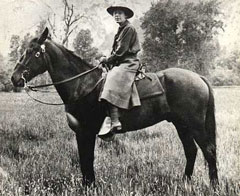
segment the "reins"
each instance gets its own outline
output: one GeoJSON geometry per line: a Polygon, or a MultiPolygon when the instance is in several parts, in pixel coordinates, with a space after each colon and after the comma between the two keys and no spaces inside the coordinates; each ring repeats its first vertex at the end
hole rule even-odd
{"type": "Polygon", "coordinates": [[[30,90],[34,91],[34,89],[46,87],[58,85],[66,83],[72,81],[93,71],[99,67],[100,66],[97,66],[93,67],[93,68],[82,73],[76,75],[70,78],[57,82],[49,83],[50,84],[36,85],[27,85],[27,86],[30,90]]]}
{"type": "MultiPolygon", "coordinates": [[[[76,75],[70,78],[57,82],[49,83],[50,84],[36,85],[28,85],[25,78],[23,76],[22,78],[24,81],[24,87],[25,91],[30,98],[37,102],[42,103],[40,104],[51,105],[57,106],[61,105],[65,105],[67,103],[51,103],[42,101],[35,98],[29,94],[29,90],[36,92],[41,90],[37,90],[38,88],[42,88],[52,86],[63,84],[77,79],[99,68],[99,65],[94,67],[93,68],[82,73],[76,75]]],[[[93,91],[98,85],[104,78],[100,78],[93,88],[93,91]]],[[[40,91],[43,92],[49,92],[47,91],[40,91]]]]}
{"type": "Polygon", "coordinates": [[[66,105],[63,103],[51,103],[42,101],[37,99],[30,95],[27,89],[25,89],[25,91],[30,98],[39,103],[47,105],[59,106],[60,105],[66,105]]]}

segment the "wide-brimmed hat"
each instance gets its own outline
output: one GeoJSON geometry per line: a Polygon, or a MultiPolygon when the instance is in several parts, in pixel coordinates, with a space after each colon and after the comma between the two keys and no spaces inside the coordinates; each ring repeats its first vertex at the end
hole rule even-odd
{"type": "Polygon", "coordinates": [[[111,6],[107,8],[107,12],[112,15],[114,14],[112,13],[116,10],[121,10],[126,14],[127,18],[131,18],[134,14],[134,13],[130,8],[123,6],[111,6]]]}

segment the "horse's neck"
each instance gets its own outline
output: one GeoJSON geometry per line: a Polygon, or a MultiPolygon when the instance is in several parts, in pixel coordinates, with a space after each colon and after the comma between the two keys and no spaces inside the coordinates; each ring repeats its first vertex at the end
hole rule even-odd
{"type": "MultiPolygon", "coordinates": [[[[80,61],[76,63],[76,58],[74,62],[65,54],[56,45],[52,44],[51,45],[51,49],[49,54],[50,58],[50,62],[51,64],[48,70],[49,73],[53,82],[64,81],[62,80],[68,79],[76,75],[84,72],[91,69],[91,68],[82,61],[80,61]]],[[[97,69],[81,77],[70,82],[55,86],[60,96],[64,102],[65,103],[69,103],[74,102],[85,96],[87,94],[93,89],[97,82],[101,77],[101,72],[97,69]]]]}

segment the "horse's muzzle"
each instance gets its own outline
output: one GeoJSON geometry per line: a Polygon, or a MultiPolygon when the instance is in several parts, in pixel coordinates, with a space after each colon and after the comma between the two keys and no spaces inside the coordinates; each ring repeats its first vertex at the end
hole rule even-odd
{"type": "Polygon", "coordinates": [[[11,80],[12,82],[15,87],[24,87],[24,83],[25,83],[24,79],[21,77],[17,78],[13,76],[12,75],[11,80]]]}

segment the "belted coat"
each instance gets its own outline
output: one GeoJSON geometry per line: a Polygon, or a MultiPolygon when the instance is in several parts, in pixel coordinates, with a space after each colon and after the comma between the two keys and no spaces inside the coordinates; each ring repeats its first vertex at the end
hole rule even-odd
{"type": "Polygon", "coordinates": [[[140,50],[140,46],[138,37],[137,33],[135,29],[127,19],[119,28],[117,34],[115,35],[111,55],[107,60],[107,64],[112,65],[112,69],[108,72],[104,86],[100,96],[100,100],[103,99],[116,106],[123,109],[128,109],[132,107],[141,105],[140,101],[134,81],[137,71],[140,65],[139,60],[137,57],[137,54],[140,50]]]}

